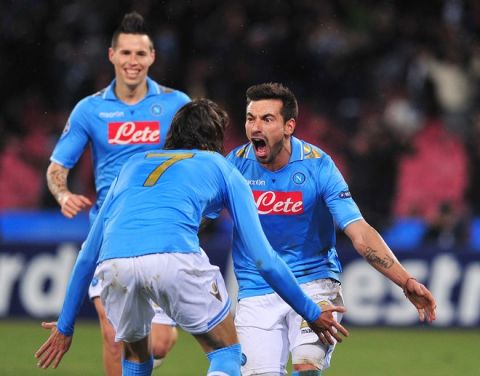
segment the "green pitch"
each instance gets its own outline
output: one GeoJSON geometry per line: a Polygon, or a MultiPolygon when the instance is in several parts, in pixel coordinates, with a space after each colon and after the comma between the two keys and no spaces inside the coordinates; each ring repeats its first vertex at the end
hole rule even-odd
{"type": "MultiPolygon", "coordinates": [[[[467,330],[442,330],[427,328],[401,329],[383,328],[354,328],[349,328],[351,336],[338,346],[333,357],[331,369],[324,374],[328,376],[448,376],[454,375],[471,376],[480,376],[480,328],[467,330]]],[[[35,321],[8,321],[0,321],[0,375],[7,376],[51,375],[85,376],[102,374],[100,335],[96,322],[79,322],[76,327],[76,331],[72,346],[58,369],[45,371],[37,368],[33,354],[49,334],[35,321]]],[[[172,352],[162,366],[154,371],[154,375],[183,376],[205,375],[209,364],[197,343],[186,333],[180,332],[179,341],[172,352]]]]}

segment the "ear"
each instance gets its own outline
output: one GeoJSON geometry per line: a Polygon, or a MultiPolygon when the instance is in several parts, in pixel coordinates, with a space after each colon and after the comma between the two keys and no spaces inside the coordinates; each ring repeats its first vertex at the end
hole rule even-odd
{"type": "Polygon", "coordinates": [[[285,123],[284,128],[284,134],[290,136],[293,134],[296,126],[296,120],[292,118],[285,123]]]}
{"type": "Polygon", "coordinates": [[[114,50],[111,46],[108,50],[108,57],[110,62],[113,63],[113,61],[112,61],[114,53],[114,50]]]}

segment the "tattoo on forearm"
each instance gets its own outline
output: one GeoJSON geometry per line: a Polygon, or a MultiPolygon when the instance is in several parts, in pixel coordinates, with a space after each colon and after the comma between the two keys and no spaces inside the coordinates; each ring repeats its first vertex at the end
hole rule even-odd
{"type": "Polygon", "coordinates": [[[48,187],[53,196],[59,201],[62,193],[68,191],[67,184],[68,169],[49,169],[47,173],[47,181],[48,187]]]}
{"type": "Polygon", "coordinates": [[[368,246],[365,253],[365,257],[368,262],[373,266],[379,266],[388,269],[392,267],[395,261],[394,259],[387,255],[382,258],[377,255],[377,251],[369,247],[368,246]]]}

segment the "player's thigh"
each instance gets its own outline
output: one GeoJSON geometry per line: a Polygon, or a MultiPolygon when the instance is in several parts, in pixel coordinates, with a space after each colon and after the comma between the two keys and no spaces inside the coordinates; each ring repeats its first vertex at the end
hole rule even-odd
{"type": "Polygon", "coordinates": [[[164,268],[162,273],[157,273],[149,280],[144,283],[150,283],[152,287],[148,292],[151,299],[164,310],[166,314],[185,330],[193,334],[206,333],[223,321],[229,312],[231,303],[219,268],[210,264],[207,257],[200,253],[170,253],[166,254],[151,255],[154,257],[144,256],[143,262],[148,263],[153,269],[164,268]]]}
{"type": "Polygon", "coordinates": [[[148,298],[144,293],[144,282],[143,277],[138,271],[138,258],[119,258],[104,261],[98,267],[95,275],[100,281],[102,288],[100,297],[106,312],[106,316],[113,326],[116,334],[114,339],[117,341],[136,342],[149,335],[150,330],[150,326],[154,313],[148,298]]]}
{"type": "MultiPolygon", "coordinates": [[[[328,368],[335,345],[325,345],[318,340],[318,336],[310,329],[306,321],[300,316],[292,310],[288,315],[289,339],[291,344],[292,364],[311,364],[320,369],[324,369],[328,368]]],[[[327,304],[340,306],[344,306],[341,286],[339,282],[329,279],[321,279],[306,283],[301,284],[302,289],[320,306],[327,304]]],[[[339,323],[343,316],[342,314],[334,313],[335,318],[339,323]]]]}
{"type": "Polygon", "coordinates": [[[102,330],[106,329],[114,333],[113,328],[111,325],[105,325],[109,323],[107,316],[106,311],[100,298],[101,297],[96,297],[98,298],[94,298],[92,302],[94,306],[98,316],[102,330]]]}
{"type": "Polygon", "coordinates": [[[235,323],[240,342],[242,346],[242,351],[246,357],[246,361],[242,368],[242,376],[257,375],[268,373],[279,375],[286,374],[286,369],[289,353],[288,330],[287,324],[285,318],[290,307],[276,294],[268,294],[266,295],[246,298],[239,301],[236,308],[235,323]]]}

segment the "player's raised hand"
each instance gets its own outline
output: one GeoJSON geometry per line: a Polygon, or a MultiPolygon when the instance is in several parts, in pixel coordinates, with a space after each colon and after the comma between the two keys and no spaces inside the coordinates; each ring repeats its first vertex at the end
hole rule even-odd
{"type": "Polygon", "coordinates": [[[93,203],[86,197],[82,195],[78,195],[70,192],[64,192],[60,198],[59,202],[61,207],[61,211],[63,215],[64,215],[68,218],[72,218],[78,214],[82,210],[89,208],[93,203]]]}
{"type": "Polygon", "coordinates": [[[343,340],[340,334],[344,334],[342,335],[346,337],[350,334],[340,323],[336,321],[333,315],[333,312],[337,312],[342,313],[346,312],[346,308],[341,306],[322,305],[322,312],[316,321],[308,323],[310,327],[318,336],[321,342],[326,345],[331,345],[335,344],[335,340],[339,342],[343,340]]]}
{"type": "Polygon", "coordinates": [[[72,336],[66,336],[62,334],[58,331],[56,326],[56,322],[50,322],[48,323],[42,322],[42,327],[48,330],[50,329],[51,333],[49,337],[45,343],[39,348],[35,354],[35,358],[38,358],[37,366],[44,369],[48,368],[53,362],[53,368],[57,368],[65,353],[69,350],[72,340],[72,336]]]}
{"type": "Polygon", "coordinates": [[[436,319],[436,303],[434,298],[430,291],[422,284],[418,282],[415,278],[408,278],[403,288],[404,294],[417,309],[418,311],[420,321],[424,321],[425,317],[429,323],[436,319]]]}

